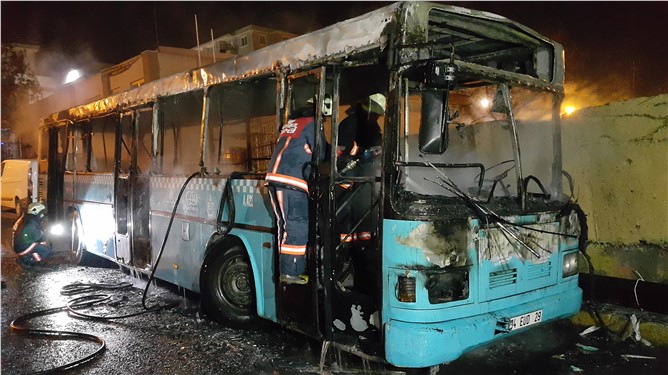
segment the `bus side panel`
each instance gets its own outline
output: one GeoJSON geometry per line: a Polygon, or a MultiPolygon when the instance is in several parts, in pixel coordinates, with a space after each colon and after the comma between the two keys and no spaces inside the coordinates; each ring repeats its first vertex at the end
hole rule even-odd
{"type": "Polygon", "coordinates": [[[68,212],[68,208],[73,208],[77,210],[83,227],[83,240],[88,252],[111,259],[115,261],[115,249],[114,244],[115,222],[113,211],[113,174],[65,174],[64,212],[68,212]]]}
{"type": "Polygon", "coordinates": [[[152,241],[151,267],[153,267],[162,246],[165,248],[154,276],[158,278],[188,289],[194,290],[195,283],[199,281],[193,274],[199,273],[199,269],[194,269],[191,254],[204,248],[208,239],[202,240],[203,224],[208,223],[211,229],[216,213],[213,202],[219,200],[222,189],[215,189],[212,185],[210,190],[206,191],[198,182],[197,178],[193,179],[183,194],[168,236],[165,242],[165,235],[174,206],[180,190],[187,178],[182,177],[150,177],[151,189],[151,243],[152,241]],[[207,207],[207,202],[211,202],[207,207]]]}
{"type": "MultiPolygon", "coordinates": [[[[216,217],[226,180],[209,178],[194,178],[184,191],[156,273],[157,277],[196,292],[200,291],[200,273],[206,253],[208,243],[215,231],[216,217]]],[[[258,301],[263,301],[264,305],[258,305],[258,314],[272,320],[275,316],[274,289],[271,270],[273,266],[272,216],[270,216],[268,194],[262,180],[235,180],[231,182],[235,206],[235,229],[228,235],[240,238],[248,251],[255,278],[255,288],[258,301]],[[264,243],[269,243],[271,247],[265,248],[264,243]]],[[[164,240],[170,217],[179,192],[186,179],[181,177],[151,177],[151,196],[152,258],[156,259],[164,240]]],[[[226,204],[223,220],[227,221],[228,209],[226,204]]]]}

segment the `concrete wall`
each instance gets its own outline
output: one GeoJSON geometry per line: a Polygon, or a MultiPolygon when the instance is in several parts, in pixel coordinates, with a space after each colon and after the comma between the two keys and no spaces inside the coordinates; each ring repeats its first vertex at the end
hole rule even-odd
{"type": "Polygon", "coordinates": [[[668,93],[656,97],[638,98],[580,110],[563,120],[562,143],[564,170],[571,174],[575,182],[574,194],[588,218],[590,244],[588,249],[597,275],[637,280],[636,271],[647,281],[668,284],[668,93]]]}

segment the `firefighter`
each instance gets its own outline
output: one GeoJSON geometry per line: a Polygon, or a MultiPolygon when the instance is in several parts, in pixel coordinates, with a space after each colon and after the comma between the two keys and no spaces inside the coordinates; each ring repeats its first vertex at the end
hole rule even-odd
{"type": "MultiPolygon", "coordinates": [[[[269,188],[272,205],[276,218],[278,231],[277,236],[279,259],[280,282],[288,284],[308,284],[308,275],[306,275],[306,253],[309,223],[308,211],[309,207],[308,196],[309,189],[307,181],[309,174],[315,146],[316,136],[320,138],[320,150],[317,156],[318,160],[324,160],[325,154],[324,150],[325,146],[324,134],[318,131],[315,119],[315,97],[307,101],[306,105],[300,108],[291,115],[288,122],[282,128],[273,153],[265,180],[269,188]]],[[[331,115],[332,101],[326,96],[323,102],[322,115],[327,116],[331,115]]]]}
{"type": "MultiPolygon", "coordinates": [[[[339,134],[337,152],[339,160],[337,164],[341,174],[349,176],[368,176],[376,173],[373,163],[381,153],[381,140],[382,136],[380,127],[377,121],[385,113],[386,103],[386,97],[382,94],[376,93],[369,96],[348,111],[347,116],[339,125],[339,134]]],[[[352,228],[366,213],[370,209],[372,186],[366,183],[353,197],[354,202],[349,202],[348,207],[342,210],[341,225],[341,240],[347,243],[356,242],[365,243],[371,239],[371,215],[367,215],[355,231],[351,233],[352,228]]],[[[351,185],[340,185],[344,189],[350,189],[351,185]]],[[[341,196],[345,195],[342,191],[341,196]]]]}
{"type": "Polygon", "coordinates": [[[46,221],[46,208],[42,203],[34,202],[29,205],[27,211],[18,219],[13,228],[13,247],[17,257],[17,263],[22,267],[27,269],[39,264],[43,264],[42,262],[51,255],[52,249],[45,236],[46,221]]]}

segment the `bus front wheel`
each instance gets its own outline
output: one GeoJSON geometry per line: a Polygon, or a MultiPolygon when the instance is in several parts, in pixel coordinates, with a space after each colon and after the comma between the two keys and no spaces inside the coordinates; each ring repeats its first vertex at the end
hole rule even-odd
{"type": "Polygon", "coordinates": [[[236,243],[225,251],[217,252],[203,265],[202,278],[202,300],[204,309],[209,318],[218,322],[233,326],[241,326],[253,321],[256,316],[254,285],[251,266],[244,247],[236,243]]]}

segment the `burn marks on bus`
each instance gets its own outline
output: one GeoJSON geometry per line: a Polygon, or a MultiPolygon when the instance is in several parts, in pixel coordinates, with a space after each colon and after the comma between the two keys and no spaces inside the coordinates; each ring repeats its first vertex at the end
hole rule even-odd
{"type": "Polygon", "coordinates": [[[436,222],[424,222],[420,224],[408,233],[406,237],[397,236],[396,242],[402,245],[415,248],[420,249],[426,260],[437,267],[460,267],[471,263],[467,256],[467,236],[466,221],[463,222],[450,222],[446,223],[436,222]]]}

